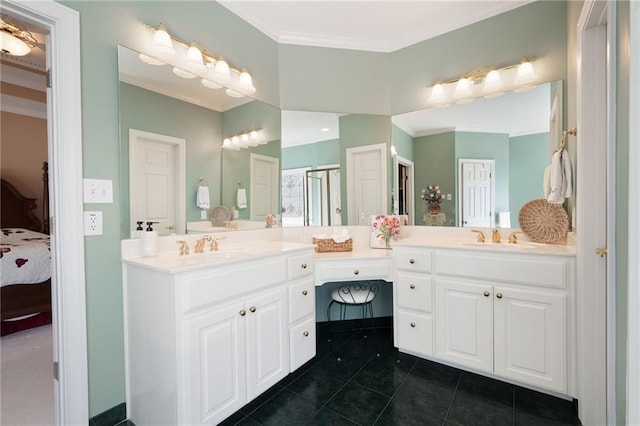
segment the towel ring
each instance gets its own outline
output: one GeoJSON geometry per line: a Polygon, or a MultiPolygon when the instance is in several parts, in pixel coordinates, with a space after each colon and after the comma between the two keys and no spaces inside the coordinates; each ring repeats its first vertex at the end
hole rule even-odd
{"type": "Polygon", "coordinates": [[[207,180],[205,178],[201,177],[199,177],[198,184],[202,186],[207,186],[209,185],[207,180]]]}
{"type": "Polygon", "coordinates": [[[238,181],[237,180],[237,184],[238,188],[243,188],[242,182],[238,181]]]}

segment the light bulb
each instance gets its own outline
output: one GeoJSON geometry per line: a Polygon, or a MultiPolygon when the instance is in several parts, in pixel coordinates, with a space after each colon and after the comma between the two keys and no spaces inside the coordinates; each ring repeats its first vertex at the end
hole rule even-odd
{"type": "Polygon", "coordinates": [[[174,67],[173,70],[174,74],[182,78],[188,79],[192,79],[196,77],[196,75],[176,67],[174,67]]]}
{"type": "Polygon", "coordinates": [[[193,45],[188,48],[186,56],[186,67],[190,70],[197,73],[202,73],[206,69],[203,61],[202,52],[195,46],[193,45]]]}
{"type": "Polygon", "coordinates": [[[212,81],[206,79],[202,79],[201,82],[202,85],[210,89],[219,89],[223,87],[223,86],[219,84],[212,81]]]}
{"type": "Polygon", "coordinates": [[[163,65],[166,63],[162,61],[147,55],[140,53],[138,56],[140,60],[150,65],[158,66],[163,65]]]}
{"type": "Polygon", "coordinates": [[[244,92],[248,94],[256,93],[255,92],[256,90],[253,84],[251,75],[245,70],[243,70],[240,74],[238,81],[239,85],[239,88],[244,92]]]}
{"type": "Polygon", "coordinates": [[[32,50],[24,41],[5,31],[0,31],[0,51],[13,56],[25,56],[32,50]]]}
{"type": "Polygon", "coordinates": [[[153,41],[151,46],[151,50],[158,56],[162,58],[170,58],[174,56],[175,52],[172,42],[171,38],[162,23],[156,30],[154,34],[153,41]]]}

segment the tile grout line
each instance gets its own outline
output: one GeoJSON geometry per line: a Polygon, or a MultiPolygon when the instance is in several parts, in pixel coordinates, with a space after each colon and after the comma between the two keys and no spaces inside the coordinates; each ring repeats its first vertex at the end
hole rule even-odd
{"type": "Polygon", "coordinates": [[[446,423],[447,419],[456,396],[458,389],[462,376],[462,374],[460,374],[456,385],[448,408],[444,418],[444,423],[442,424],[446,423]]]}
{"type": "Polygon", "coordinates": [[[414,364],[409,371],[405,376],[400,384],[394,392],[393,394],[383,409],[379,414],[375,420],[373,424],[374,426],[378,422],[380,418],[387,408],[391,403],[396,396],[402,386],[413,371],[416,365],[417,365],[417,361],[414,361],[414,364]]]}

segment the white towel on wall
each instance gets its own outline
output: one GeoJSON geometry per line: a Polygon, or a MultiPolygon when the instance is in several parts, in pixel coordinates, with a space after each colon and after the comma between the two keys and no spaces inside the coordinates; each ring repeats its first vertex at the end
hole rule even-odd
{"type": "Polygon", "coordinates": [[[237,191],[236,201],[236,205],[238,209],[242,209],[247,208],[247,200],[246,189],[240,187],[237,191]]]}
{"type": "Polygon", "coordinates": [[[564,149],[554,153],[549,170],[548,184],[545,170],[545,194],[548,186],[549,192],[546,196],[548,202],[559,204],[563,203],[565,198],[573,196],[572,171],[572,167],[568,152],[564,149]]]}
{"type": "Polygon", "coordinates": [[[197,207],[201,209],[210,209],[210,195],[208,186],[199,185],[197,190],[196,203],[197,207]]]}

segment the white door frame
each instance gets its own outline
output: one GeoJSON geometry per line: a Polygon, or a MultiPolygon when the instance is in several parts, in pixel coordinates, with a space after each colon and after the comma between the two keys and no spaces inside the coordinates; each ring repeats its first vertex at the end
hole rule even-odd
{"type": "Polygon", "coordinates": [[[346,225],[355,225],[359,223],[358,215],[353,206],[355,205],[354,182],[355,176],[353,171],[355,167],[353,166],[354,156],[365,152],[376,151],[380,151],[381,164],[380,164],[382,173],[381,180],[386,185],[379,190],[382,191],[381,203],[382,205],[380,211],[375,214],[384,213],[388,210],[387,197],[387,160],[388,144],[383,143],[350,148],[346,149],[346,177],[348,220],[346,225]]]}
{"type": "Polygon", "coordinates": [[[496,214],[495,209],[495,200],[496,196],[495,183],[495,160],[481,159],[466,159],[458,159],[457,200],[457,206],[455,214],[457,215],[456,222],[456,226],[460,227],[464,227],[463,222],[463,178],[463,164],[467,162],[479,162],[489,164],[491,168],[490,177],[491,200],[490,201],[490,227],[494,227],[496,214]]]}
{"type": "Polygon", "coordinates": [[[632,166],[640,164],[640,147],[637,142],[640,138],[640,2],[630,2],[630,44],[631,52],[630,56],[629,131],[629,184],[628,189],[629,217],[628,259],[636,259],[636,261],[628,261],[628,287],[627,352],[627,397],[626,401],[627,413],[626,424],[640,424],[640,366],[640,265],[637,261],[640,257],[640,226],[637,219],[640,215],[640,195],[638,191],[640,187],[640,173],[637,167],[632,166]]]}
{"type": "MultiPolygon", "coordinates": [[[[255,192],[252,184],[255,182],[254,173],[254,161],[259,160],[272,163],[274,167],[272,171],[272,191],[271,195],[272,199],[275,198],[277,208],[281,175],[280,174],[279,159],[273,157],[252,153],[250,153],[249,167],[250,171],[250,189],[251,187],[249,198],[250,220],[256,220],[254,216],[255,214],[254,203],[255,192]]],[[[272,212],[272,214],[281,215],[281,206],[276,212],[272,212]]]]}
{"type": "MultiPolygon", "coordinates": [[[[143,142],[143,140],[150,140],[160,143],[174,145],[176,148],[176,178],[178,182],[176,189],[176,204],[179,208],[176,211],[176,216],[175,233],[179,235],[186,233],[186,196],[185,192],[186,184],[186,143],[185,139],[134,129],[129,129],[129,186],[130,194],[133,194],[137,188],[136,173],[134,173],[135,161],[137,157],[136,150],[137,145],[143,142]]],[[[136,218],[134,215],[135,203],[130,203],[130,214],[129,223],[131,234],[133,234],[135,228],[136,218]]]]}
{"type": "Polygon", "coordinates": [[[394,181],[394,194],[395,194],[393,210],[394,214],[399,214],[399,207],[398,203],[399,191],[399,175],[398,173],[399,165],[403,165],[408,169],[409,181],[406,189],[407,195],[407,204],[406,209],[409,214],[409,221],[408,225],[413,226],[415,223],[416,210],[415,209],[415,196],[414,192],[415,188],[415,183],[414,162],[396,154],[393,161],[394,173],[396,177],[394,181]]]}
{"type": "Polygon", "coordinates": [[[585,0],[577,27],[578,41],[577,92],[577,169],[590,173],[578,173],[576,197],[577,238],[577,279],[578,285],[577,304],[577,364],[579,416],[583,424],[616,424],[615,411],[615,288],[615,268],[606,265],[615,265],[615,245],[610,240],[615,235],[614,186],[615,182],[611,163],[614,159],[615,125],[615,38],[615,14],[610,2],[585,0]],[[606,204],[597,202],[594,210],[593,192],[607,195],[606,204]],[[595,249],[600,247],[608,248],[608,255],[602,258],[595,253],[595,249]]]}
{"type": "Polygon", "coordinates": [[[83,223],[81,82],[79,13],[55,1],[28,2],[12,0],[3,0],[2,11],[47,29],[49,33],[47,41],[47,60],[51,75],[51,87],[47,96],[48,148],[51,199],[50,214],[52,257],[52,297],[54,361],[59,364],[59,379],[55,382],[55,423],[61,425],[88,424],[88,384],[84,252],[84,238],[80,224],[83,223]]]}

